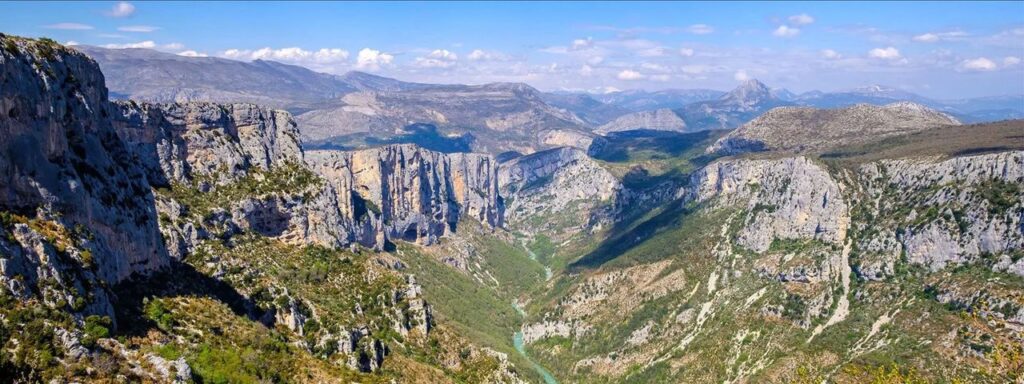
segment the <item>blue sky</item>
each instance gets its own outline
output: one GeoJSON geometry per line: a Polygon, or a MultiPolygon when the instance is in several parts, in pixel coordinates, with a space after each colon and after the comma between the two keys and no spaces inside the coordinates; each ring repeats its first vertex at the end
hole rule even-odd
{"type": "Polygon", "coordinates": [[[406,80],[445,83],[481,83],[495,81],[522,81],[545,90],[580,90],[694,88],[729,89],[742,79],[756,78],[773,87],[783,87],[798,92],[816,89],[831,91],[879,83],[939,98],[1024,93],[1024,2],[791,3],[742,2],[630,3],[390,3],[264,2],[246,3],[144,2],[0,3],[0,31],[27,36],[47,36],[64,43],[119,47],[145,47],[182,55],[215,56],[242,60],[265,59],[301,65],[323,72],[367,71],[406,80]]]}

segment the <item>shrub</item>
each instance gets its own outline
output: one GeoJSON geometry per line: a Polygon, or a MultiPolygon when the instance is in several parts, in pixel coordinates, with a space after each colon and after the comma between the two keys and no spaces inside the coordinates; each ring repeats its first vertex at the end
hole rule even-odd
{"type": "Polygon", "coordinates": [[[82,338],[81,343],[88,348],[94,347],[97,339],[109,337],[110,332],[109,328],[111,325],[111,319],[106,316],[101,317],[96,315],[93,315],[86,317],[84,329],[85,336],[82,338]]]}
{"type": "Polygon", "coordinates": [[[156,323],[159,329],[166,331],[170,331],[173,327],[175,320],[172,315],[167,309],[165,305],[161,299],[157,298],[152,300],[146,301],[144,310],[146,317],[156,323]]]}

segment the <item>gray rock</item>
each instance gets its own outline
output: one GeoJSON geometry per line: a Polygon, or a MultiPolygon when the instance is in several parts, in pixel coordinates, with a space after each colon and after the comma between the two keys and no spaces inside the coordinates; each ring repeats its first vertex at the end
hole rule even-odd
{"type": "Polygon", "coordinates": [[[672,110],[667,108],[648,111],[636,112],[621,116],[612,121],[597,128],[595,132],[602,134],[623,131],[642,129],[681,132],[685,132],[687,127],[685,121],[672,110]]]}

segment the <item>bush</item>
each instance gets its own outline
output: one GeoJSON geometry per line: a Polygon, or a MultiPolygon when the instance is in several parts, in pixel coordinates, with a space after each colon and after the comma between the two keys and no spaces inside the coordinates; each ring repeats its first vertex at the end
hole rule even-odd
{"type": "Polygon", "coordinates": [[[84,329],[85,336],[82,338],[81,343],[88,348],[94,347],[97,339],[109,337],[110,332],[109,328],[111,325],[111,319],[106,316],[101,317],[96,315],[93,315],[86,317],[84,329]]]}
{"type": "Polygon", "coordinates": [[[155,322],[158,328],[165,331],[170,331],[173,327],[175,320],[172,315],[167,309],[162,300],[157,298],[146,302],[144,310],[147,318],[155,322]]]}

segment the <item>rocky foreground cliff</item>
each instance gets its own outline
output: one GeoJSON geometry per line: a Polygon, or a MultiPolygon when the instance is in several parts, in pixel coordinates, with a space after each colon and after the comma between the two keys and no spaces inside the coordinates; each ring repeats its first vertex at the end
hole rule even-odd
{"type": "Polygon", "coordinates": [[[0,367],[3,375],[20,381],[124,379],[142,381],[385,381],[399,376],[412,381],[521,381],[505,354],[476,346],[435,321],[415,277],[401,272],[405,265],[395,259],[362,251],[355,244],[381,248],[392,241],[408,240],[430,245],[464,219],[478,220],[487,228],[502,224],[495,165],[485,156],[436,154],[409,147],[392,147],[347,154],[349,163],[307,162],[290,114],[249,104],[168,104],[108,103],[103,78],[94,60],[46,39],[34,40],[0,35],[2,73],[0,163],[2,224],[0,276],[3,285],[0,342],[4,347],[0,367]],[[245,362],[230,359],[241,348],[249,351],[245,362]],[[334,167],[349,167],[348,180],[334,167]]]}

